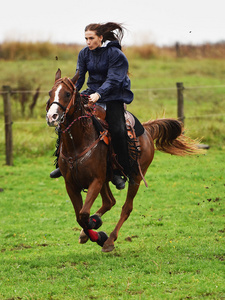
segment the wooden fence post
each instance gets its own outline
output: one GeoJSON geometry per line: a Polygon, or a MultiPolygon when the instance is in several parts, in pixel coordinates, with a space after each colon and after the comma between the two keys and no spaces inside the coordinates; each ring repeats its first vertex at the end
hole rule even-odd
{"type": "Polygon", "coordinates": [[[177,109],[177,115],[179,120],[184,124],[184,118],[185,120],[184,111],[184,106],[183,91],[184,89],[183,84],[182,82],[178,82],[176,83],[177,89],[177,99],[178,101],[177,106],[178,104],[177,109]]]}
{"type": "Polygon", "coordinates": [[[3,90],[4,92],[3,96],[4,102],[4,108],[5,128],[5,145],[6,161],[6,165],[12,166],[13,164],[13,148],[12,129],[12,123],[11,106],[10,93],[11,91],[10,86],[3,86],[3,90]]]}

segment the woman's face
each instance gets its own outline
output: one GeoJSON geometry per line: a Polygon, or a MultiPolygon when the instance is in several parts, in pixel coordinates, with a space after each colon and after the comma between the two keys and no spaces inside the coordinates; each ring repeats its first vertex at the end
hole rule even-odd
{"type": "Polygon", "coordinates": [[[85,32],[85,37],[87,45],[91,51],[92,50],[93,50],[97,48],[97,47],[101,47],[102,43],[103,36],[98,36],[95,31],[89,31],[89,30],[85,32]]]}

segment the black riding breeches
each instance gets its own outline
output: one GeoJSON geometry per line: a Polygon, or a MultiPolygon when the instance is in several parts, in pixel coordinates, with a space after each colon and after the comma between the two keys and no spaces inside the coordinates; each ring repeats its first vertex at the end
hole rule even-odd
{"type": "Polygon", "coordinates": [[[109,127],[109,131],[111,135],[112,141],[112,143],[114,150],[117,155],[119,164],[123,167],[126,174],[128,176],[131,172],[128,151],[127,136],[127,132],[125,123],[124,110],[124,105],[122,101],[109,101],[111,102],[106,102],[106,119],[108,123],[109,127]]]}

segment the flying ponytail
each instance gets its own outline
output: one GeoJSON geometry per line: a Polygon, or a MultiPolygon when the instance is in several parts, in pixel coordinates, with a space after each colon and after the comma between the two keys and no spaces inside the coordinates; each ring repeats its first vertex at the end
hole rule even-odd
{"type": "Polygon", "coordinates": [[[122,40],[124,35],[124,27],[119,23],[110,22],[106,23],[102,23],[104,24],[98,23],[92,23],[86,26],[85,28],[85,32],[89,30],[91,31],[95,31],[97,36],[103,36],[103,41],[101,42],[105,42],[106,40],[113,41],[118,40],[120,44],[122,40]]]}

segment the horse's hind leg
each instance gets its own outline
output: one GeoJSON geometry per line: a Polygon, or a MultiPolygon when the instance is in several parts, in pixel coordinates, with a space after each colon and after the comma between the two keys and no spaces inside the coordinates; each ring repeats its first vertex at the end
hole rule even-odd
{"type": "MultiPolygon", "coordinates": [[[[101,217],[104,214],[109,210],[111,209],[114,204],[115,206],[116,201],[110,189],[109,184],[108,182],[105,182],[102,188],[100,193],[102,198],[102,205],[100,209],[96,212],[97,215],[101,217]]],[[[85,233],[83,229],[82,228],[79,239],[79,243],[83,244],[87,242],[89,238],[88,237],[85,233]]]]}
{"type": "Polygon", "coordinates": [[[129,186],[126,200],[122,208],[122,210],[119,221],[116,226],[114,230],[111,233],[109,237],[104,244],[103,248],[102,249],[103,252],[109,252],[113,250],[114,248],[114,240],[115,242],[118,236],[118,233],[121,227],[125,221],[126,221],[133,209],[133,200],[138,190],[140,180],[138,180],[138,185],[137,183],[137,179],[136,182],[133,184],[129,184],[129,186]]]}
{"type": "Polygon", "coordinates": [[[112,193],[108,182],[105,182],[102,188],[100,193],[102,198],[102,204],[101,208],[95,213],[98,214],[100,216],[101,216],[111,209],[113,205],[114,206],[116,202],[116,201],[112,193]]]}

